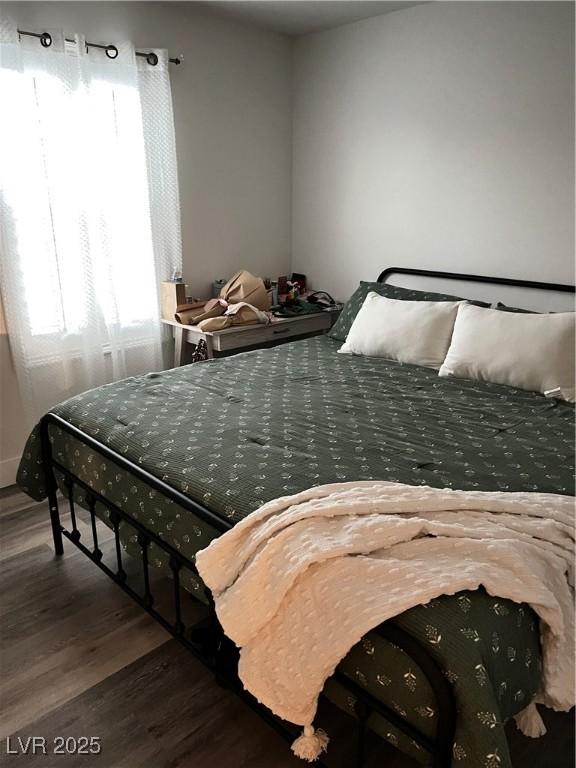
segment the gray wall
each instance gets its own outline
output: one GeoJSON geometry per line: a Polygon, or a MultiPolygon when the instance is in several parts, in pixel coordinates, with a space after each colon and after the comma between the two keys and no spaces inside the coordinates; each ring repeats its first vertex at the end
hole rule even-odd
{"type": "Polygon", "coordinates": [[[570,282],[574,275],[574,5],[566,2],[447,2],[422,5],[299,39],[295,51],[293,202],[293,269],[309,274],[315,285],[345,299],[361,279],[374,279],[383,266],[400,265],[570,282]]]}
{"type": "MultiPolygon", "coordinates": [[[[0,3],[0,17],[11,19],[22,28],[37,31],[47,27],[63,28],[67,33],[81,32],[94,42],[112,42],[127,38],[140,46],[166,47],[172,55],[185,54],[184,64],[171,70],[182,216],[184,277],[197,295],[205,295],[213,278],[228,277],[241,266],[263,275],[286,274],[290,265],[291,129],[291,43],[288,38],[230,20],[223,19],[181,3],[93,2],[27,2],[19,3],[0,3]]],[[[0,326],[0,486],[12,481],[25,437],[23,413],[6,337],[0,326]]]]}

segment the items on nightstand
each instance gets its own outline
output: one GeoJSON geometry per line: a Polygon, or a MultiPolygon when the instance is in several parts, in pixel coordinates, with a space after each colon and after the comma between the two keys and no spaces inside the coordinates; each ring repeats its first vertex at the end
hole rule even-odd
{"type": "Polygon", "coordinates": [[[161,317],[165,320],[172,320],[176,319],[180,322],[187,323],[193,322],[193,318],[201,313],[205,300],[192,300],[186,296],[187,287],[182,281],[165,281],[161,283],[161,317]]]}
{"type": "Polygon", "coordinates": [[[191,302],[178,306],[176,311],[171,318],[165,317],[163,314],[164,319],[169,319],[174,320],[174,319],[183,324],[193,324],[197,322],[197,318],[203,314],[205,310],[206,302],[204,299],[199,301],[191,302]]]}
{"type": "MultiPolygon", "coordinates": [[[[232,325],[239,325],[269,322],[269,317],[266,313],[271,307],[270,294],[261,278],[256,277],[245,270],[241,270],[229,280],[222,285],[218,297],[205,302],[198,302],[187,305],[176,305],[176,311],[170,316],[163,315],[164,319],[174,319],[178,322],[185,325],[197,325],[204,331],[211,331],[222,330],[232,325]]],[[[179,294],[166,309],[171,309],[176,301],[180,299],[179,294]]],[[[176,284],[168,283],[166,285],[173,291],[176,284]]],[[[214,288],[219,285],[221,281],[214,281],[214,288]]]]}
{"type": "Polygon", "coordinates": [[[239,302],[245,302],[255,307],[260,310],[268,311],[271,305],[270,296],[266,288],[262,279],[253,275],[245,270],[241,270],[232,277],[222,288],[219,297],[224,299],[230,304],[235,304],[239,302]]]}
{"type": "Polygon", "coordinates": [[[307,279],[305,274],[293,272],[290,279],[291,283],[297,283],[300,293],[305,293],[307,286],[307,279]]]}
{"type": "Polygon", "coordinates": [[[178,308],[186,305],[186,285],[182,282],[166,281],[161,283],[161,311],[163,319],[173,320],[178,308]]]}
{"type": "Polygon", "coordinates": [[[212,318],[217,318],[223,314],[227,306],[224,300],[216,298],[217,299],[211,299],[205,302],[201,302],[198,306],[176,313],[175,319],[185,325],[198,325],[199,323],[212,318]]]}
{"type": "Polygon", "coordinates": [[[277,285],[278,285],[276,300],[273,305],[277,303],[283,305],[296,303],[299,296],[306,291],[306,275],[299,273],[293,273],[290,279],[285,276],[279,276],[277,285]]]}
{"type": "Polygon", "coordinates": [[[228,305],[223,314],[203,319],[196,322],[197,326],[203,331],[220,331],[231,326],[246,325],[261,323],[267,325],[270,321],[270,315],[245,302],[236,302],[238,303],[228,305]]]}
{"type": "Polygon", "coordinates": [[[337,303],[335,301],[329,293],[325,291],[316,291],[307,295],[306,298],[309,303],[317,305],[323,309],[327,307],[333,306],[337,303]]]}
{"type": "Polygon", "coordinates": [[[288,280],[288,291],[284,299],[284,304],[289,305],[296,304],[300,292],[298,284],[288,280]]]}
{"type": "MultiPolygon", "coordinates": [[[[276,317],[294,317],[307,314],[313,314],[325,311],[339,311],[343,305],[337,303],[327,291],[314,291],[301,296],[295,295],[287,294],[284,301],[272,311],[276,317]]],[[[287,283],[290,287],[291,282],[287,283]]]]}
{"type": "Polygon", "coordinates": [[[336,311],[341,309],[341,305],[333,304],[334,305],[323,306],[319,303],[310,302],[306,297],[302,298],[298,298],[294,301],[283,304],[273,310],[273,314],[277,317],[297,317],[303,315],[308,315],[321,314],[332,310],[336,311]]]}
{"type": "Polygon", "coordinates": [[[271,281],[271,303],[272,307],[275,307],[278,303],[279,298],[278,295],[278,281],[271,281]]]}

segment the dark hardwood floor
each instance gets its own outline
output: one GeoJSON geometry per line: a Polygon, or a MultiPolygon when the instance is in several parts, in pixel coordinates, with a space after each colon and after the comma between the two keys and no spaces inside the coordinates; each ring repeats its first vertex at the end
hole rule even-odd
{"type": "MultiPolygon", "coordinates": [[[[111,582],[68,541],[63,558],[54,558],[46,503],[35,504],[14,487],[0,492],[0,765],[11,765],[128,768],[300,768],[306,764],[291,756],[288,744],[233,694],[217,686],[209,672],[111,582]],[[57,737],[100,736],[101,755],[53,755],[53,739],[57,737]],[[33,735],[46,738],[48,754],[23,754],[18,741],[33,735]],[[7,738],[18,754],[7,754],[7,738]]],[[[536,742],[521,736],[512,725],[509,732],[515,768],[571,768],[574,764],[573,716],[545,712],[549,734],[536,742]]],[[[332,736],[329,765],[338,768],[352,767],[353,740],[336,709],[327,706],[322,716],[332,736]]],[[[413,768],[414,763],[381,742],[375,744],[367,765],[371,768],[413,768]]],[[[109,532],[102,526],[101,538],[111,545],[109,532]]]]}

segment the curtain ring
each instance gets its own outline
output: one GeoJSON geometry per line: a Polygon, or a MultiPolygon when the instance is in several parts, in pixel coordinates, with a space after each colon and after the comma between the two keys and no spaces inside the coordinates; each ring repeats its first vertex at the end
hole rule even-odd
{"type": "Polygon", "coordinates": [[[52,38],[50,34],[46,32],[44,32],[39,35],[40,42],[43,47],[47,48],[51,46],[52,42],[52,38]]]}
{"type": "Polygon", "coordinates": [[[118,57],[119,52],[117,47],[113,45],[108,45],[105,49],[106,56],[111,59],[114,59],[118,57]]]}
{"type": "Polygon", "coordinates": [[[146,59],[148,64],[152,66],[156,66],[157,65],[159,60],[157,54],[153,53],[155,52],[151,52],[147,54],[146,59]]]}

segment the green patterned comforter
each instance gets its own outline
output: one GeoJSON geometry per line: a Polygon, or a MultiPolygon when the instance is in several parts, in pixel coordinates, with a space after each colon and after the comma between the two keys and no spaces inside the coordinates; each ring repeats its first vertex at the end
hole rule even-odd
{"type": "MultiPolygon", "coordinates": [[[[89,391],[53,409],[55,413],[234,523],[266,501],[322,483],[374,479],[466,489],[497,490],[534,490],[569,494],[573,486],[572,406],[523,391],[485,383],[439,378],[433,370],[371,358],[336,355],[340,343],[323,336],[304,341],[127,380],[89,391]]],[[[454,688],[459,714],[453,765],[465,768],[505,768],[511,766],[502,723],[524,707],[539,685],[540,656],[537,625],[530,608],[491,597],[482,590],[438,599],[402,614],[394,621],[420,639],[437,659],[454,688]]],[[[218,534],[204,523],[57,429],[51,434],[55,457],[77,475],[190,557],[218,534]]],[[[340,669],[432,736],[436,716],[433,697],[425,679],[399,649],[370,632],[344,659],[340,669]]],[[[37,428],[29,438],[17,479],[22,488],[36,500],[45,497],[37,428]]],[[[425,759],[422,750],[375,715],[369,725],[415,758],[425,759]]],[[[342,688],[333,682],[327,684],[330,697],[346,709],[354,705],[342,688]]],[[[124,526],[121,535],[129,553],[140,554],[134,530],[124,526]]],[[[154,565],[165,568],[164,555],[158,550],[150,552],[154,565]]],[[[186,586],[199,591],[200,585],[191,581],[186,586]]]]}

